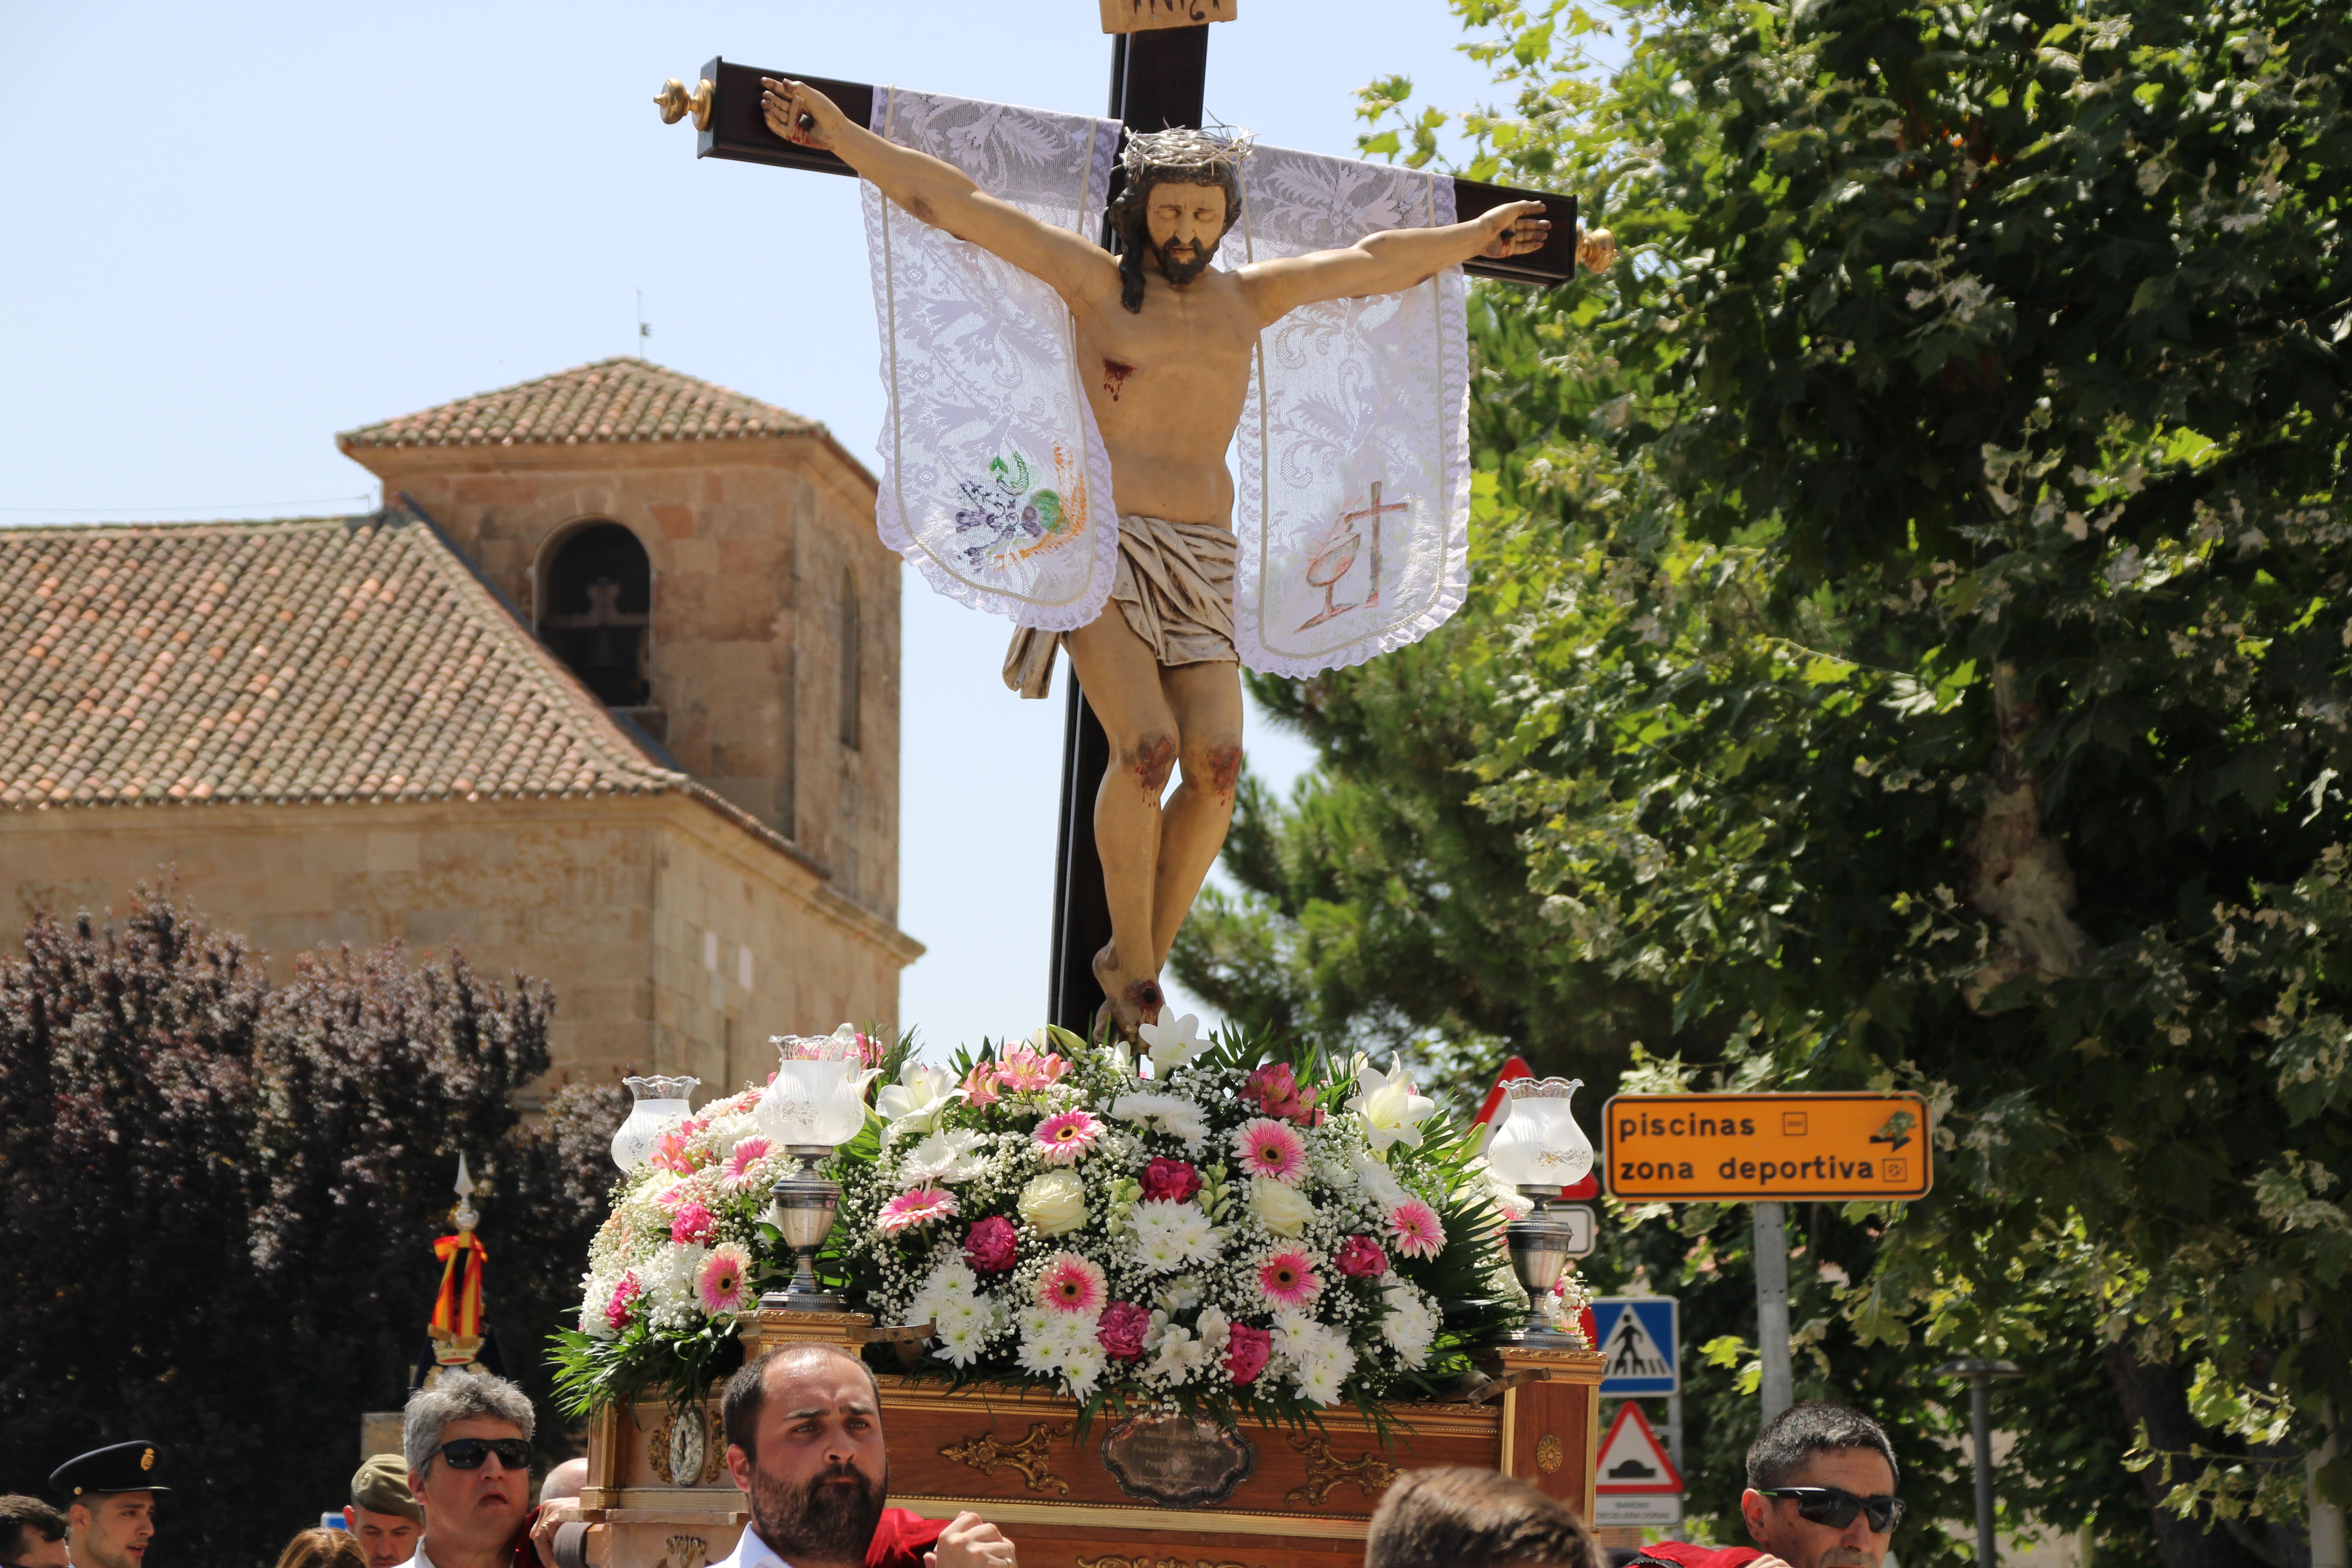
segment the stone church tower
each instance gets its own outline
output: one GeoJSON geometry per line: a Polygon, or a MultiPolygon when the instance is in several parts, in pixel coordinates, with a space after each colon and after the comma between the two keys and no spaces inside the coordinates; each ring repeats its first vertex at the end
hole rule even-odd
{"type": "Polygon", "coordinates": [[[874,534],[875,479],[815,422],[640,360],[613,359],[351,431],[339,437],[340,448],[383,480],[387,503],[404,492],[431,518],[598,697],[666,751],[679,768],[831,867],[835,889],[887,921],[898,915],[898,560],[874,534]]]}
{"type": "Polygon", "coordinates": [[[306,950],[402,941],[422,960],[454,942],[485,976],[519,973],[552,984],[554,1083],[651,1071],[699,1076],[705,1099],[763,1079],[776,1066],[769,1035],[898,1025],[898,973],[923,948],[898,928],[899,561],[875,538],[875,479],[814,421],[639,360],[617,358],[344,433],[340,447],[383,481],[383,507],[352,518],[0,529],[0,910],[102,911],[167,868],[200,914],[268,952],[281,980],[306,950]]]}

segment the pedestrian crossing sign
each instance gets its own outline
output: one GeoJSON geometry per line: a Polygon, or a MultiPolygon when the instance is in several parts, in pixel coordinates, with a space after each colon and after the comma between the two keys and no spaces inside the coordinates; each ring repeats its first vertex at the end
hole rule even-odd
{"type": "Polygon", "coordinates": [[[1602,1358],[1602,1377],[1598,1392],[1602,1398],[1668,1395],[1680,1393],[1678,1301],[1673,1298],[1658,1296],[1600,1297],[1590,1303],[1597,1336],[1594,1341],[1602,1358]]]}

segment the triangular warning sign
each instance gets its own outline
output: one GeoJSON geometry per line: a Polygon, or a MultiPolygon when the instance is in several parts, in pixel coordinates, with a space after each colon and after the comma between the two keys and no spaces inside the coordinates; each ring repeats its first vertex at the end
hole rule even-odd
{"type": "Polygon", "coordinates": [[[1622,1404],[1602,1445],[1596,1473],[1596,1493],[1606,1495],[1679,1493],[1685,1489],[1682,1479],[1643,1413],[1637,1400],[1628,1399],[1622,1404]]]}
{"type": "Polygon", "coordinates": [[[1674,1376],[1674,1369],[1638,1313],[1630,1305],[1620,1312],[1606,1344],[1600,1348],[1603,1358],[1602,1378],[1668,1378],[1674,1376]]]}

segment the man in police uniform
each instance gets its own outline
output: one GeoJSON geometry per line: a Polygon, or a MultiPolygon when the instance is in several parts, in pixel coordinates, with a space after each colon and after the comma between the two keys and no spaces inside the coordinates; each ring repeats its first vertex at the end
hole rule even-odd
{"type": "Polygon", "coordinates": [[[142,1438],[97,1449],[68,1461],[50,1475],[51,1487],[68,1506],[68,1542],[72,1568],[142,1568],[144,1553],[154,1532],[153,1516],[155,1497],[170,1489],[161,1484],[159,1451],[155,1444],[142,1438]]]}

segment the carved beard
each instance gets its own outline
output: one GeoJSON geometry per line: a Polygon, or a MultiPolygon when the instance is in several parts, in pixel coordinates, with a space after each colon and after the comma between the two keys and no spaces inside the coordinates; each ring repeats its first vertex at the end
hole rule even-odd
{"type": "Polygon", "coordinates": [[[805,1561],[863,1561],[870,1545],[888,1493],[887,1461],[878,1485],[853,1464],[824,1470],[798,1489],[755,1466],[751,1511],[761,1541],[788,1563],[805,1561]],[[825,1483],[843,1475],[851,1478],[851,1487],[835,1489],[825,1483]]]}
{"type": "Polygon", "coordinates": [[[1154,244],[1152,249],[1168,281],[1173,286],[1183,287],[1193,281],[1206,270],[1213,259],[1215,247],[1212,246],[1202,248],[1194,258],[1182,261],[1172,259],[1166,247],[1154,244]]]}

